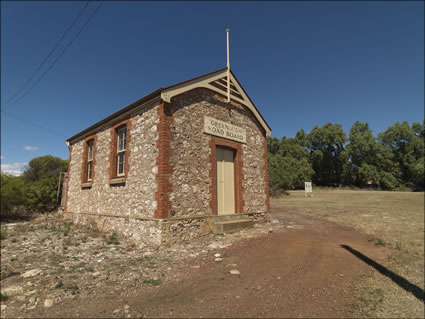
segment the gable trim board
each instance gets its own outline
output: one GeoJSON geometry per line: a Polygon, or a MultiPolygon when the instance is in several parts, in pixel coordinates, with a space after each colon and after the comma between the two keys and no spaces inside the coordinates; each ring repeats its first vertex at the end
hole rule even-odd
{"type": "MultiPolygon", "coordinates": [[[[163,101],[170,102],[172,97],[196,88],[203,87],[221,94],[227,97],[227,68],[225,68],[214,72],[210,73],[200,77],[171,86],[162,90],[161,93],[161,98],[163,101]]],[[[230,71],[230,82],[231,90],[230,99],[238,102],[244,105],[252,112],[269,137],[271,133],[271,129],[258,110],[239,83],[232,71],[230,71]]]]}
{"type": "MultiPolygon", "coordinates": [[[[82,131],[67,139],[66,142],[71,144],[80,139],[92,134],[97,131],[102,130],[103,125],[107,125],[111,122],[118,122],[124,120],[128,113],[134,113],[143,108],[153,104],[153,103],[170,102],[173,97],[196,88],[206,88],[222,95],[227,96],[227,89],[222,87],[225,82],[227,86],[227,67],[219,70],[179,83],[173,85],[166,88],[160,88],[132,103],[82,131]]],[[[265,132],[266,136],[271,136],[271,129],[238,81],[232,71],[230,71],[231,93],[231,99],[240,103],[248,108],[253,114],[265,132]]]]}

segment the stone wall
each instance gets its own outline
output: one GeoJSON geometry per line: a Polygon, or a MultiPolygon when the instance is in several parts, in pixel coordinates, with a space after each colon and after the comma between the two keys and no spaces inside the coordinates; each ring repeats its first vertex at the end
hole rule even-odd
{"type": "Polygon", "coordinates": [[[210,159],[213,136],[203,133],[204,119],[205,115],[245,128],[247,140],[246,144],[240,144],[241,182],[242,212],[259,221],[265,221],[270,217],[267,211],[265,150],[264,145],[265,136],[262,128],[249,110],[235,101],[229,105],[224,97],[206,89],[196,89],[173,98],[171,104],[167,105],[157,103],[133,113],[130,117],[121,118],[108,125],[103,125],[96,134],[94,177],[91,187],[82,187],[81,176],[85,135],[71,145],[71,153],[68,196],[65,217],[72,218],[74,222],[89,225],[105,232],[114,231],[133,241],[140,247],[147,246],[152,247],[167,246],[211,232],[209,215],[213,214],[210,204],[212,183],[210,172],[215,162],[210,159]],[[129,119],[129,139],[128,170],[125,184],[110,185],[111,126],[125,119],[129,119]],[[162,192],[169,200],[164,208],[157,202],[162,192]],[[167,149],[167,156],[161,160],[158,149],[167,149]],[[158,188],[158,182],[168,182],[170,187],[158,188]],[[168,220],[153,219],[163,214],[168,220]],[[164,212],[155,214],[162,207],[164,212]],[[160,122],[164,117],[168,120],[160,122]],[[170,173],[166,168],[170,165],[170,173]]]}
{"type": "Polygon", "coordinates": [[[242,212],[267,212],[264,150],[264,133],[251,112],[245,107],[236,102],[232,101],[231,106],[227,104],[226,98],[207,89],[195,89],[173,98],[171,105],[171,111],[174,119],[172,127],[173,139],[171,143],[172,153],[171,164],[173,168],[173,172],[170,178],[172,185],[172,191],[169,196],[172,203],[172,216],[182,217],[198,215],[208,215],[212,214],[209,202],[211,197],[210,188],[211,181],[209,174],[211,167],[209,160],[211,135],[203,133],[204,121],[204,115],[228,122],[246,129],[247,143],[242,145],[243,153],[242,183],[244,208],[242,212]]]}
{"type": "MultiPolygon", "coordinates": [[[[210,217],[190,218],[185,219],[153,220],[148,220],[133,218],[124,218],[120,216],[106,216],[98,214],[75,213],[65,212],[64,217],[76,223],[89,226],[91,228],[106,233],[118,232],[119,236],[131,241],[139,248],[162,249],[180,243],[211,233],[211,222],[210,217]]],[[[270,213],[250,213],[248,214],[243,214],[244,218],[248,218],[261,223],[270,221],[270,213]]]]}
{"type": "Polygon", "coordinates": [[[206,235],[212,232],[208,222],[207,218],[193,218],[195,219],[172,220],[161,221],[161,246],[167,247],[177,243],[181,243],[185,241],[188,241],[194,238],[206,235]]]}
{"type": "Polygon", "coordinates": [[[151,218],[157,206],[155,195],[157,188],[155,180],[157,172],[156,159],[158,154],[157,145],[158,135],[157,128],[159,120],[157,109],[158,104],[143,109],[131,117],[129,150],[128,159],[129,168],[127,177],[124,185],[109,185],[109,176],[111,135],[111,128],[113,124],[103,127],[97,134],[94,173],[94,179],[91,188],[81,188],[81,181],[82,160],[83,152],[83,138],[72,145],[68,196],[67,205],[67,211],[79,213],[84,212],[127,216],[131,215],[139,217],[151,218]]]}
{"type": "Polygon", "coordinates": [[[98,214],[88,214],[68,213],[64,212],[64,217],[71,220],[75,223],[88,226],[93,229],[97,229],[101,232],[108,233],[116,232],[119,236],[131,241],[136,244],[137,247],[142,248],[148,247],[151,248],[157,248],[161,246],[162,240],[162,230],[160,226],[160,220],[144,220],[132,218],[125,218],[118,216],[105,216],[98,214]]]}

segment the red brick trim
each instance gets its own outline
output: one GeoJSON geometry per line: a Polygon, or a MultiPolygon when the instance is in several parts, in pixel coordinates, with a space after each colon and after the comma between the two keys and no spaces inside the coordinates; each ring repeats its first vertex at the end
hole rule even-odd
{"type": "Polygon", "coordinates": [[[81,174],[81,184],[85,184],[85,186],[87,186],[93,184],[95,176],[96,156],[96,149],[97,135],[93,135],[84,139],[83,144],[83,156],[81,174]],[[93,150],[93,155],[92,180],[88,182],[87,160],[88,162],[88,142],[91,141],[92,139],[94,143],[93,150]]]}
{"type": "Polygon", "coordinates": [[[270,204],[270,198],[269,183],[268,164],[268,158],[267,143],[267,139],[265,135],[264,137],[264,166],[265,182],[266,202],[266,206],[267,212],[270,212],[271,211],[270,204]]]}
{"type": "Polygon", "coordinates": [[[124,181],[127,177],[129,168],[130,144],[131,138],[130,130],[131,132],[131,119],[127,119],[116,124],[111,128],[110,158],[109,163],[109,180],[120,178],[124,178],[124,181]],[[127,127],[126,147],[125,158],[125,167],[123,176],[117,176],[117,134],[119,129],[123,127],[123,126],[127,127]]]}
{"type": "Polygon", "coordinates": [[[157,187],[157,191],[155,194],[155,199],[157,203],[157,207],[154,214],[154,217],[160,219],[164,219],[168,218],[169,211],[171,210],[172,206],[169,196],[172,190],[172,185],[170,179],[172,172],[172,168],[170,161],[172,154],[171,142],[173,137],[171,127],[172,127],[173,119],[170,109],[170,104],[163,102],[158,108],[159,119],[158,130],[159,135],[157,144],[158,152],[156,160],[156,164],[158,168],[158,172],[156,176],[157,187]]]}
{"type": "Polygon", "coordinates": [[[217,215],[217,176],[216,153],[217,146],[220,147],[226,147],[230,148],[235,151],[234,167],[235,189],[235,213],[242,213],[244,208],[243,193],[244,191],[242,183],[243,179],[243,158],[242,160],[243,151],[240,143],[235,142],[215,136],[211,136],[209,144],[210,146],[210,155],[209,160],[210,166],[210,170],[209,174],[211,182],[210,185],[210,195],[211,193],[210,206],[212,215],[217,215]]]}
{"type": "Polygon", "coordinates": [[[67,207],[69,194],[69,190],[70,172],[71,167],[72,151],[72,145],[69,145],[69,161],[68,166],[67,183],[66,196],[65,200],[64,211],[67,212],[67,207]]]}

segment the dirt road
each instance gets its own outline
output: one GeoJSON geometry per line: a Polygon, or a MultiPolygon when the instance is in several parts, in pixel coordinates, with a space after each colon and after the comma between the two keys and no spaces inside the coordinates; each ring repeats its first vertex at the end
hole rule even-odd
{"type": "Polygon", "coordinates": [[[273,219],[280,221],[269,227],[271,231],[257,238],[239,241],[229,247],[216,251],[211,251],[206,255],[190,260],[185,264],[169,268],[169,272],[177,272],[185,274],[177,279],[168,281],[159,286],[149,286],[131,293],[124,290],[119,293],[105,290],[70,300],[66,300],[49,308],[37,307],[30,317],[227,317],[337,317],[348,316],[349,305],[352,301],[352,286],[361,276],[370,274],[373,270],[363,262],[340,245],[347,245],[378,262],[386,256],[385,248],[375,245],[374,241],[350,228],[298,213],[282,212],[273,212],[273,219]],[[215,256],[218,252],[223,261],[215,261],[215,256]],[[237,270],[241,274],[231,274],[230,270],[237,270]]]}

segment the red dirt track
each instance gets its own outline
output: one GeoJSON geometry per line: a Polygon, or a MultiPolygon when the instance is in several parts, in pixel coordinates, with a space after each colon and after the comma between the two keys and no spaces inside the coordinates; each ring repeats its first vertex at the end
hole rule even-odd
{"type": "Polygon", "coordinates": [[[73,299],[47,309],[40,309],[32,316],[49,317],[129,317],[208,317],[323,317],[340,317],[349,316],[348,307],[352,300],[352,286],[364,275],[370,274],[373,269],[339,245],[346,245],[379,262],[385,255],[384,249],[375,245],[372,240],[350,228],[320,219],[312,219],[301,214],[273,212],[273,218],[279,220],[281,224],[273,225],[272,231],[258,238],[242,240],[227,248],[218,251],[223,257],[223,262],[214,262],[214,251],[202,258],[188,261],[185,269],[173,269],[169,271],[186,272],[180,281],[168,281],[157,287],[145,288],[138,293],[129,295],[123,290],[119,295],[106,292],[100,295],[95,291],[91,300],[73,299]],[[240,270],[240,275],[229,274],[231,269],[240,270]],[[127,313],[123,313],[124,305],[129,305],[127,313]],[[190,268],[198,264],[200,268],[190,268]]]}

